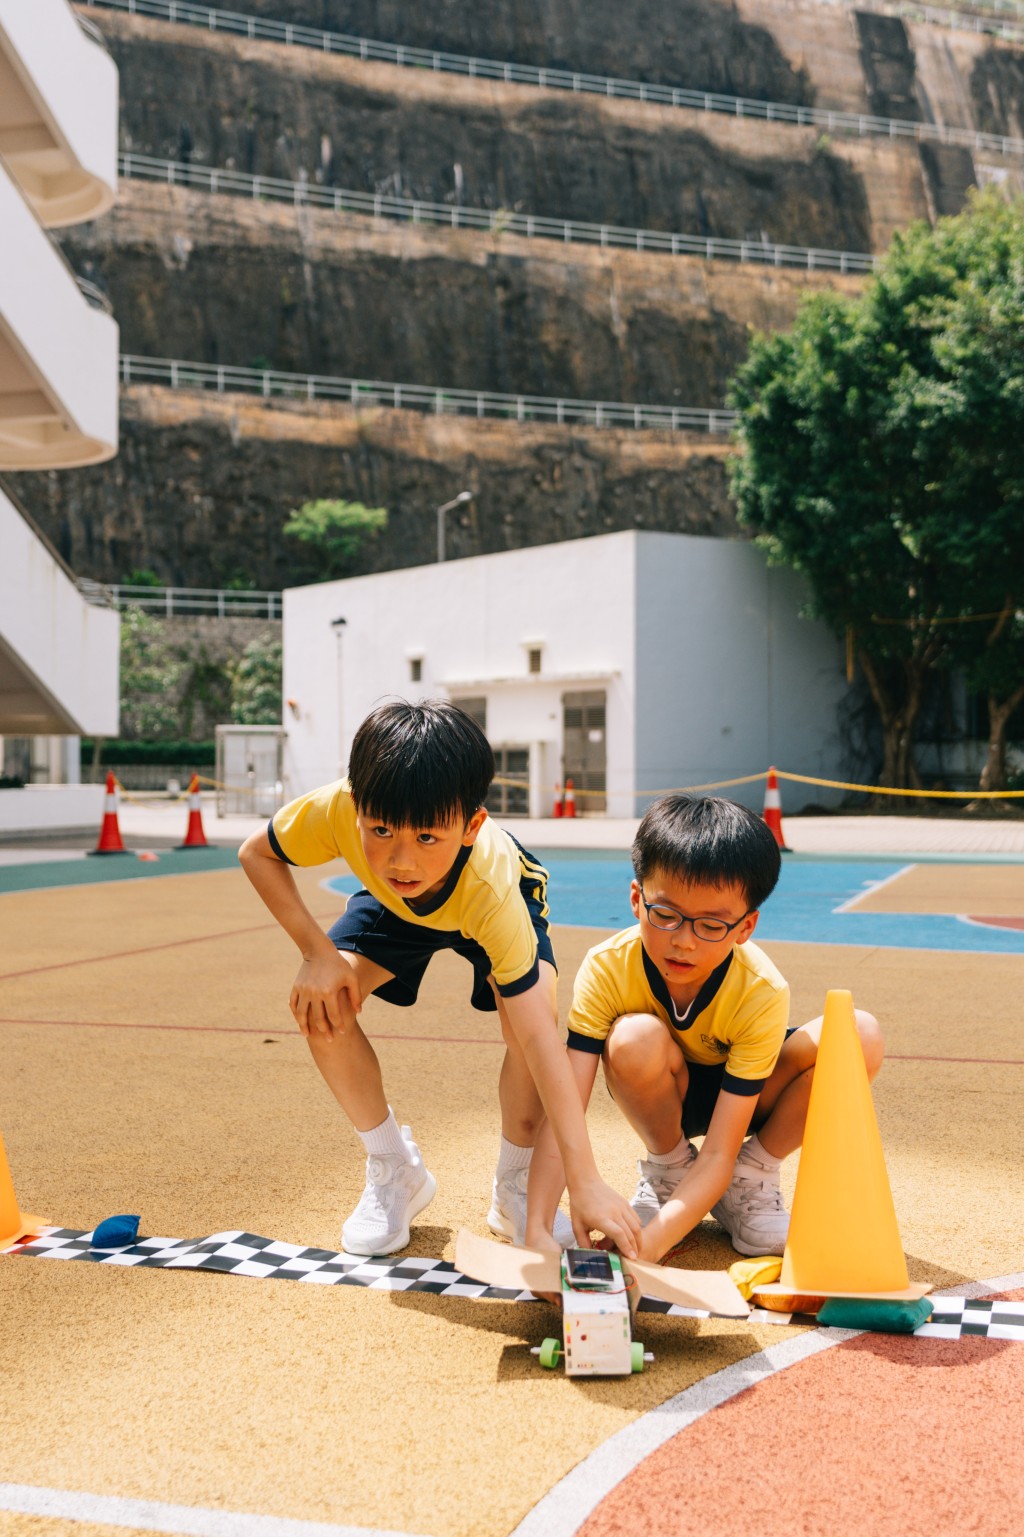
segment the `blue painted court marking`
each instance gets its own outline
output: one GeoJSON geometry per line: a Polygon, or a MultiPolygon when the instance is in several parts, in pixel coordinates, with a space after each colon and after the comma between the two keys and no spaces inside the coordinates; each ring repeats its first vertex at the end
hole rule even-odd
{"type": "MultiPolygon", "coordinates": [[[[869,946],[997,954],[1024,954],[1024,930],[988,927],[953,915],[851,912],[848,905],[913,866],[914,860],[809,860],[785,858],[778,888],[762,909],[756,936],[757,941],[869,946]]],[[[552,922],[614,931],[635,922],[628,902],[632,868],[626,855],[535,850],[536,855],[550,872],[548,895],[552,922]]],[[[361,886],[354,877],[336,877],[324,883],[330,889],[350,895],[361,886]]]]}

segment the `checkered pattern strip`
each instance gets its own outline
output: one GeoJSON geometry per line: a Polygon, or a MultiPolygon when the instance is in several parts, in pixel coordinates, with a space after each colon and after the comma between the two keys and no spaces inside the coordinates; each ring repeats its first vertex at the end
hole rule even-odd
{"type": "MultiPolygon", "coordinates": [[[[209,1270],[244,1276],[297,1280],[308,1284],[352,1286],[382,1291],[427,1292],[436,1295],[523,1301],[537,1301],[529,1290],[507,1289],[482,1284],[457,1271],[449,1262],[435,1259],[403,1257],[362,1258],[339,1252],[285,1243],[235,1229],[192,1240],[150,1237],[116,1249],[92,1250],[92,1232],[51,1227],[6,1251],[12,1255],[134,1267],[209,1270]]],[[[642,1297],[640,1308],[678,1316],[705,1317],[709,1314],[642,1297]]]]}
{"type": "MultiPolygon", "coordinates": [[[[117,1249],[92,1250],[92,1232],[48,1227],[39,1234],[3,1252],[13,1255],[135,1267],[204,1270],[247,1276],[296,1280],[311,1284],[352,1286],[382,1291],[428,1292],[435,1295],[536,1302],[531,1291],[499,1288],[474,1281],[443,1260],[407,1257],[362,1258],[339,1252],[285,1243],[234,1229],[193,1240],[150,1237],[117,1249]]],[[[931,1319],[914,1332],[919,1337],[942,1338],[980,1337],[1024,1342],[1024,1302],[989,1301],[936,1296],[931,1319]]],[[[680,1317],[709,1317],[708,1313],[643,1296],[639,1310],[680,1317]]],[[[757,1321],[815,1324],[811,1315],[766,1314],[758,1310],[757,1321]]]]}
{"type": "Polygon", "coordinates": [[[983,1337],[995,1340],[1010,1340],[1024,1342],[1024,1302],[977,1300],[938,1296],[934,1301],[933,1313],[930,1319],[915,1331],[917,1336],[932,1338],[954,1338],[983,1337]]]}

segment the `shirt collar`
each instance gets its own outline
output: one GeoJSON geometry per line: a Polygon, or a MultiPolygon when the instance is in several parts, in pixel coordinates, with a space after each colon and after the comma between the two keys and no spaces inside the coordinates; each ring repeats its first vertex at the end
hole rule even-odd
{"type": "Polygon", "coordinates": [[[411,901],[403,898],[406,906],[417,916],[427,916],[439,910],[450,897],[472,852],[473,844],[462,846],[440,889],[431,896],[418,900],[411,901]]]}
{"type": "MultiPolygon", "coordinates": [[[[697,1018],[712,1002],[722,985],[732,962],[734,952],[730,951],[729,956],[710,975],[702,985],[694,1000],[688,1007],[686,1020],[675,1026],[681,1032],[687,1031],[697,1018]]],[[[643,966],[648,983],[657,1001],[663,1005],[671,1020],[676,1021],[676,1010],[671,999],[667,984],[642,944],[643,966]]]]}

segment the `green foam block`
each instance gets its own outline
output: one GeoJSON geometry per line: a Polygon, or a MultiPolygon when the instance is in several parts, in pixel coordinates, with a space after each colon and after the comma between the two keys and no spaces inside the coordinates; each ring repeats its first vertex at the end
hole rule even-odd
{"type": "Polygon", "coordinates": [[[900,1301],[834,1297],[826,1299],[817,1314],[817,1322],[821,1325],[890,1333],[911,1333],[928,1320],[933,1310],[933,1303],[927,1298],[900,1301]]]}

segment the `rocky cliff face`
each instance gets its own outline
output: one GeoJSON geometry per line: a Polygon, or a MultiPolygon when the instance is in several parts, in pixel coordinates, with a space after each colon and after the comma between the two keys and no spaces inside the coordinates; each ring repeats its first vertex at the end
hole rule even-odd
{"type": "MultiPolygon", "coordinates": [[[[879,250],[909,220],[958,210],[971,183],[990,178],[1021,188],[1021,162],[909,141],[823,135],[816,129],[525,88],[326,55],[91,9],[121,70],[123,147],[143,153],[285,178],[584,221],[851,250],[879,250]]],[[[64,238],[71,259],[112,294],[125,351],[457,387],[684,404],[718,404],[750,330],[788,325],[800,293],[821,283],[805,274],[410,227],[125,183],[114,215],[64,238]]],[[[288,511],[310,497],[340,496],[390,508],[389,530],[365,551],[358,569],[378,569],[432,559],[435,507],[466,486],[478,494],[448,536],[455,556],[635,526],[732,534],[721,441],[449,419],[133,390],[125,392],[121,456],[110,465],[54,476],[21,476],[21,491],[35,516],[80,573],[112,581],[146,565],[174,584],[213,586],[240,576],[270,588],[300,577],[299,559],[280,534],[288,511]]],[[[412,8],[378,0],[245,0],[250,12],[418,45],[762,97],[1022,134],[1023,53],[985,38],[798,0],[634,0],[523,0],[501,7],[437,0],[412,8]]]]}
{"type": "Polygon", "coordinates": [[[736,5],[708,0],[570,0],[517,0],[517,4],[481,6],[477,0],[443,0],[438,4],[411,6],[388,0],[246,0],[247,13],[355,35],[462,54],[791,102],[810,101],[811,85],[765,26],[741,15],[736,5]]]}
{"type": "Polygon", "coordinates": [[[745,123],[739,134],[729,118],[490,84],[383,66],[367,66],[298,49],[246,43],[180,28],[118,20],[113,28],[101,12],[121,74],[123,146],[143,153],[279,177],[487,208],[523,209],[538,216],[858,250],[868,249],[872,238],[866,191],[855,169],[814,132],[745,123]]]}
{"type": "MultiPolygon", "coordinates": [[[[145,355],[411,382],[455,388],[666,404],[721,405],[729,377],[744,357],[750,328],[775,329],[790,324],[801,294],[828,281],[798,271],[590,248],[568,252],[559,242],[449,232],[126,182],[114,214],[83,232],[69,232],[63,243],[75,267],[107,290],[120,322],[122,351],[145,355]]],[[[855,279],[838,279],[849,290],[855,279]]]]}
{"type": "Polygon", "coordinates": [[[118,581],[131,566],[151,567],[169,585],[218,586],[242,577],[272,589],[313,576],[280,529],[292,508],[313,497],[339,497],[389,508],[388,528],[366,548],[353,573],[432,562],[436,552],[436,508],[464,488],[475,491],[473,503],[448,521],[448,558],[551,542],[631,527],[731,535],[737,532],[725,492],[724,445],[675,435],[525,426],[377,410],[357,413],[348,408],[133,389],[123,394],[121,454],[108,464],[71,473],[19,476],[19,492],[76,572],[118,581]]]}

